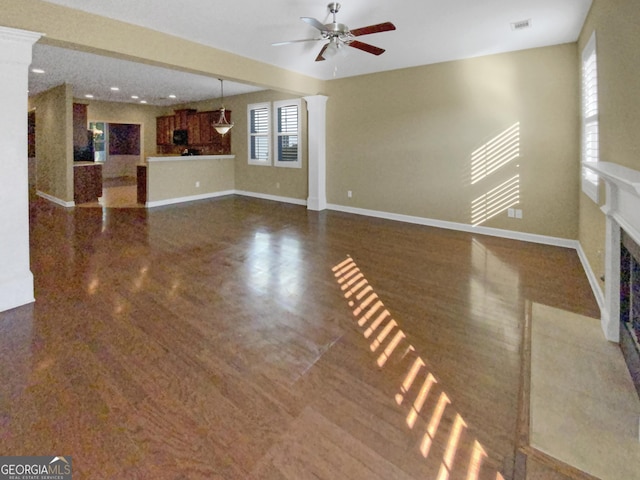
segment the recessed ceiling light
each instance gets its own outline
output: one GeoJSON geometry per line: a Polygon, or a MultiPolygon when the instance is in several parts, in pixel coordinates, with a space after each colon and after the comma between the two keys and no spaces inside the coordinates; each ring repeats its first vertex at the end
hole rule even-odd
{"type": "Polygon", "coordinates": [[[168,97],[172,99],[178,98],[175,96],[177,95],[172,94],[171,93],[168,97]]]}
{"type": "Polygon", "coordinates": [[[110,89],[113,91],[118,91],[120,90],[119,87],[111,87],[110,89]]]}
{"type": "Polygon", "coordinates": [[[133,99],[137,99],[140,97],[136,95],[132,95],[131,98],[133,99]]]}
{"type": "Polygon", "coordinates": [[[38,73],[41,74],[46,72],[42,69],[38,68],[33,68],[32,67],[31,72],[36,73],[38,73]]]}
{"type": "Polygon", "coordinates": [[[85,96],[84,94],[85,98],[93,98],[95,97],[91,94],[85,94],[85,96]]]}
{"type": "Polygon", "coordinates": [[[145,104],[148,102],[145,100],[141,100],[140,102],[141,104],[145,104]]]}

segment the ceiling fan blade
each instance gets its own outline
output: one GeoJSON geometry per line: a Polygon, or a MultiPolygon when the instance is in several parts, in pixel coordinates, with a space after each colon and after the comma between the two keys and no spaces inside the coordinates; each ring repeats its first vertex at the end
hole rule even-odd
{"type": "Polygon", "coordinates": [[[358,36],[389,31],[397,29],[394,24],[390,22],[382,23],[359,28],[349,31],[354,36],[358,36]]]}
{"type": "Polygon", "coordinates": [[[275,46],[279,46],[297,43],[304,42],[309,42],[323,40],[320,38],[316,38],[318,39],[302,39],[298,40],[286,41],[273,43],[270,45],[275,46]]]}
{"type": "Polygon", "coordinates": [[[300,17],[300,19],[309,25],[323,32],[326,30],[324,25],[319,21],[313,18],[309,17],[300,17]]]}
{"type": "Polygon", "coordinates": [[[329,43],[328,43],[323,46],[315,60],[316,62],[319,61],[324,61],[325,59],[323,56],[324,53],[329,45],[329,43]]]}
{"type": "Polygon", "coordinates": [[[362,42],[355,40],[350,41],[345,43],[349,46],[358,49],[374,55],[380,55],[386,51],[381,48],[362,42]]]}

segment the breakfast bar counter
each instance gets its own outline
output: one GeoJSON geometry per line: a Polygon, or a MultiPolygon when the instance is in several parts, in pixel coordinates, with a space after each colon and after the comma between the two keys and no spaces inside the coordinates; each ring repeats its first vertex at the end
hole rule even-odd
{"type": "Polygon", "coordinates": [[[152,207],[215,197],[233,193],[235,182],[235,170],[234,163],[235,155],[231,154],[223,155],[159,155],[147,157],[145,164],[139,165],[137,169],[138,181],[138,202],[143,203],[148,207],[152,207]]]}

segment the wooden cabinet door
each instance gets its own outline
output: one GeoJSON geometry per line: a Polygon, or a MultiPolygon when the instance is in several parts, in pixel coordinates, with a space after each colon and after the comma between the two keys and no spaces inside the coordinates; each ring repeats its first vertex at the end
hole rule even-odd
{"type": "Polygon", "coordinates": [[[175,127],[175,116],[164,116],[162,117],[156,117],[156,141],[157,145],[172,145],[173,141],[173,131],[175,127]]]}
{"type": "Polygon", "coordinates": [[[165,117],[157,117],[156,120],[156,144],[159,145],[164,145],[165,140],[164,131],[165,117]]]}
{"type": "Polygon", "coordinates": [[[189,145],[199,145],[202,143],[201,138],[201,124],[200,120],[202,115],[196,114],[190,114],[187,119],[188,141],[189,145]]]}
{"type": "Polygon", "coordinates": [[[200,133],[200,143],[203,145],[210,145],[212,142],[212,131],[213,129],[211,125],[214,122],[212,112],[198,112],[199,119],[200,133]]]}
{"type": "Polygon", "coordinates": [[[88,127],[87,106],[86,104],[81,104],[73,103],[73,146],[77,148],[85,148],[88,144],[88,136],[87,131],[88,127]]]}
{"type": "Polygon", "coordinates": [[[175,116],[168,116],[167,118],[166,135],[166,145],[173,145],[173,133],[174,131],[177,127],[177,120],[175,116]]]}

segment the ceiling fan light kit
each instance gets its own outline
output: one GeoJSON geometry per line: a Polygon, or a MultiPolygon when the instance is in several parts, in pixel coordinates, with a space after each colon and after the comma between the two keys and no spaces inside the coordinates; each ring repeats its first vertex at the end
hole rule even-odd
{"type": "Polygon", "coordinates": [[[337,22],[336,15],[339,11],[341,6],[338,2],[331,2],[327,7],[329,11],[333,16],[332,23],[327,24],[323,24],[315,18],[307,17],[300,17],[302,21],[319,30],[321,37],[319,38],[298,40],[274,43],[273,45],[277,46],[301,42],[329,40],[321,49],[315,60],[316,61],[323,61],[334,56],[343,50],[344,45],[375,55],[381,55],[386,50],[357,40],[354,38],[364,35],[394,30],[397,29],[391,21],[350,30],[346,25],[337,22]]]}

